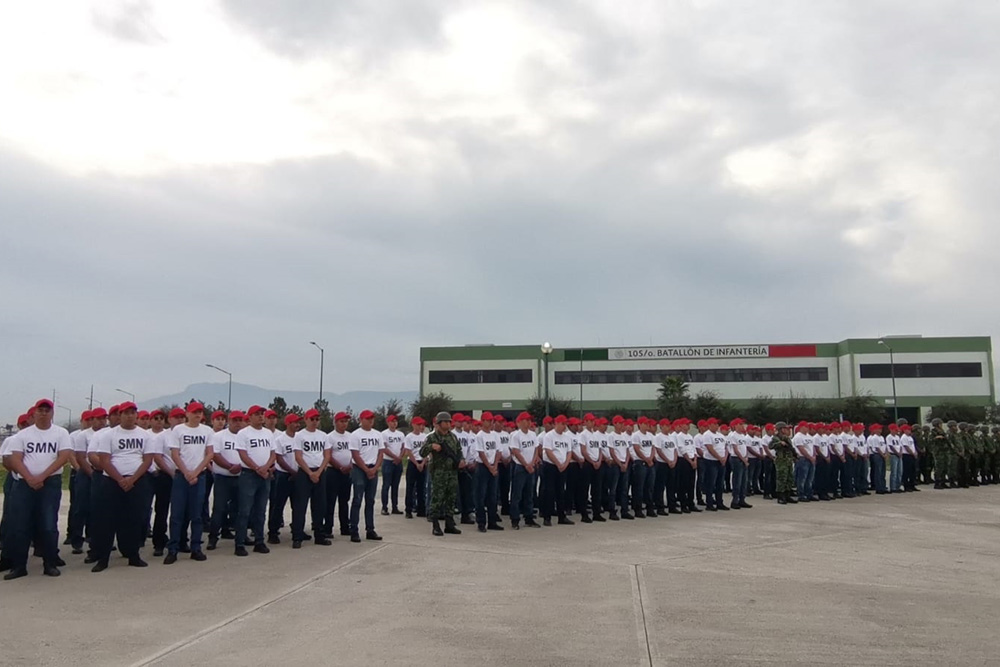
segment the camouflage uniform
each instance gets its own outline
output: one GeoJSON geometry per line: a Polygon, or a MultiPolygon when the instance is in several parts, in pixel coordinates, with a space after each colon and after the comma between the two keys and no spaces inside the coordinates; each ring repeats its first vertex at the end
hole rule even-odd
{"type": "Polygon", "coordinates": [[[994,485],[1000,483],[1000,427],[993,427],[992,441],[993,443],[993,450],[991,460],[991,481],[994,485]]]}
{"type": "Polygon", "coordinates": [[[429,516],[435,520],[444,520],[450,526],[453,522],[453,515],[458,489],[458,465],[462,458],[461,447],[457,438],[453,433],[441,434],[435,431],[428,436],[421,450],[421,456],[430,459],[429,466],[432,486],[429,516]],[[432,445],[441,445],[442,452],[434,452],[432,445]]]}
{"type": "Polygon", "coordinates": [[[922,431],[920,445],[920,449],[918,455],[918,466],[923,483],[927,484],[932,482],[932,468],[934,468],[933,439],[931,428],[925,425],[922,431]]]}
{"type": "Polygon", "coordinates": [[[978,429],[974,429],[970,426],[966,432],[966,436],[969,450],[968,463],[968,474],[969,480],[972,486],[980,486],[979,478],[982,468],[982,462],[984,451],[984,444],[978,429]]]}
{"type": "Polygon", "coordinates": [[[995,438],[995,433],[991,435],[987,426],[981,427],[983,445],[982,474],[982,480],[984,484],[990,484],[995,483],[995,469],[997,450],[997,441],[995,438]]]}
{"type": "Polygon", "coordinates": [[[773,436],[770,446],[775,452],[775,486],[779,502],[788,501],[795,487],[794,473],[793,469],[796,456],[794,447],[789,436],[780,434],[780,428],[779,433],[773,436]]]}
{"type": "Polygon", "coordinates": [[[929,439],[931,455],[933,459],[935,489],[941,489],[946,488],[951,462],[949,436],[942,427],[942,421],[935,418],[929,439]]]}
{"type": "Polygon", "coordinates": [[[953,420],[948,423],[949,430],[948,435],[950,450],[950,464],[948,473],[951,484],[951,488],[956,488],[967,485],[964,481],[964,476],[966,467],[965,460],[966,456],[964,435],[958,430],[958,426],[953,420]]]}

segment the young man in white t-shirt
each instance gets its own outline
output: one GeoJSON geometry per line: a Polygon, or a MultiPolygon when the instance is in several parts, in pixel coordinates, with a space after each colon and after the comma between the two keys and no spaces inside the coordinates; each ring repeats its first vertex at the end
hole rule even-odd
{"type": "Polygon", "coordinates": [[[268,544],[275,545],[280,544],[280,530],[284,523],[285,508],[292,495],[294,479],[298,472],[298,467],[295,461],[293,445],[295,436],[301,423],[299,415],[293,413],[285,416],[284,421],[285,430],[275,434],[273,442],[276,456],[270,503],[268,510],[268,544]]]}
{"type": "Polygon", "coordinates": [[[876,495],[882,495],[888,493],[886,486],[886,462],[888,458],[888,449],[885,440],[881,434],[882,430],[881,424],[871,424],[870,429],[870,434],[866,441],[866,446],[868,450],[872,479],[876,495]]]}
{"type": "Polygon", "coordinates": [[[87,520],[89,516],[91,477],[93,471],[86,459],[87,438],[94,432],[91,425],[92,415],[92,410],[86,410],[81,414],[80,429],[70,434],[73,445],[75,465],[75,472],[72,476],[70,482],[72,490],[68,521],[69,539],[73,555],[82,554],[87,528],[87,520]]]}
{"type": "Polygon", "coordinates": [[[246,411],[247,425],[238,432],[236,445],[242,467],[238,484],[239,495],[237,517],[235,529],[235,555],[239,557],[249,556],[246,547],[248,527],[252,527],[255,539],[254,553],[269,553],[269,549],[265,543],[265,514],[276,455],[272,432],[265,427],[264,408],[255,404],[246,411]]]}
{"type": "Polygon", "coordinates": [[[350,515],[351,529],[351,542],[361,543],[359,522],[362,502],[365,506],[365,517],[366,539],[378,541],[382,539],[375,529],[374,517],[375,511],[375,496],[378,480],[378,472],[383,460],[383,450],[384,446],[381,433],[373,429],[375,414],[370,410],[364,410],[359,414],[360,427],[354,431],[350,447],[353,465],[351,476],[353,488],[353,496],[350,515]]]}
{"type": "Polygon", "coordinates": [[[492,415],[487,414],[482,421],[482,430],[476,435],[474,447],[479,458],[474,483],[474,500],[476,511],[476,519],[479,532],[490,530],[503,530],[497,510],[497,485],[499,472],[498,465],[500,460],[499,451],[499,436],[493,429],[492,415]]]}
{"type": "Polygon", "coordinates": [[[97,561],[92,570],[97,573],[107,569],[115,536],[121,553],[132,567],[146,567],[147,563],[140,557],[139,550],[147,528],[147,510],[150,502],[149,483],[146,474],[153,463],[154,449],[154,435],[137,426],[137,406],[130,401],[119,405],[119,426],[101,432],[96,449],[103,473],[112,482],[102,487],[102,499],[95,518],[96,529],[92,545],[97,561]]]}
{"type": "Polygon", "coordinates": [[[427,436],[424,432],[426,422],[421,416],[414,416],[411,421],[412,431],[404,437],[403,455],[406,462],[406,485],[404,502],[406,519],[412,519],[415,511],[418,517],[426,517],[426,505],[425,488],[427,475],[426,470],[426,462],[421,455],[420,451],[426,440],[427,436]]]}
{"type": "Polygon", "coordinates": [[[215,433],[213,444],[213,455],[212,470],[215,480],[207,550],[214,550],[217,546],[227,516],[238,513],[239,479],[243,469],[237,445],[237,437],[245,422],[244,415],[238,411],[229,412],[227,427],[215,433]]]}
{"type": "Polygon", "coordinates": [[[604,483],[610,520],[615,521],[620,519],[635,520],[628,507],[628,482],[631,444],[629,435],[625,431],[625,419],[619,415],[612,418],[613,433],[609,435],[609,460],[605,468],[605,479],[604,483]],[[622,512],[619,518],[619,510],[622,512]]]}
{"type": "Polygon", "coordinates": [[[304,413],[305,428],[296,433],[293,444],[294,458],[298,468],[293,483],[292,508],[292,530],[293,548],[299,548],[305,539],[304,529],[307,503],[311,508],[311,518],[315,544],[328,546],[332,543],[324,533],[324,521],[326,509],[326,482],[325,475],[331,459],[331,446],[326,433],[319,429],[320,413],[313,407],[304,413]]]}
{"type": "Polygon", "coordinates": [[[581,515],[583,523],[606,521],[602,513],[601,498],[602,494],[601,475],[603,459],[597,431],[597,419],[593,414],[587,413],[583,420],[583,428],[578,435],[580,451],[580,471],[576,496],[576,509],[581,515]],[[591,509],[591,513],[587,513],[587,503],[589,499],[591,509]]]}
{"type": "MultiPolygon", "coordinates": [[[[18,431],[4,440],[0,445],[0,462],[8,473],[5,477],[3,487],[3,494],[5,498],[9,499],[14,482],[14,477],[8,464],[10,451],[17,438],[18,433],[32,425],[27,414],[22,414],[17,419],[16,423],[18,431]]],[[[4,572],[12,568],[8,552],[12,542],[10,538],[10,523],[9,519],[11,504],[8,500],[3,505],[0,517],[0,572],[4,572]]]]}
{"type": "Polygon", "coordinates": [[[73,455],[72,442],[66,430],[52,423],[54,405],[49,399],[41,399],[34,405],[34,424],[20,431],[4,444],[4,464],[14,478],[9,495],[4,498],[10,507],[4,550],[11,569],[3,578],[9,580],[26,577],[30,540],[41,541],[44,574],[48,576],[60,576],[58,546],[59,539],[58,516],[62,492],[61,471],[73,455]]]}
{"type": "Polygon", "coordinates": [[[405,435],[398,427],[398,416],[389,414],[386,418],[387,428],[382,431],[383,448],[382,452],[383,456],[381,468],[382,476],[381,499],[381,515],[390,515],[389,505],[391,500],[391,514],[403,515],[398,506],[398,494],[403,468],[403,447],[405,435]]]}
{"type": "Polygon", "coordinates": [[[330,444],[331,458],[327,474],[327,504],[324,522],[324,534],[331,538],[334,534],[334,518],[336,513],[340,526],[340,535],[351,536],[349,504],[352,487],[351,474],[353,463],[350,447],[352,434],[348,429],[351,415],[342,411],[333,416],[334,430],[327,435],[330,444]]]}
{"type": "Polygon", "coordinates": [[[690,432],[691,422],[688,418],[680,418],[673,421],[675,441],[678,449],[678,463],[675,469],[677,478],[678,500],[682,513],[701,513],[696,503],[695,492],[695,482],[698,465],[698,453],[695,443],[695,436],[690,432]]]}
{"type": "Polygon", "coordinates": [[[512,433],[509,443],[512,461],[510,514],[513,530],[520,530],[520,521],[523,517],[527,526],[540,527],[534,520],[534,481],[541,461],[540,457],[539,436],[530,428],[531,415],[525,411],[518,415],[516,422],[518,429],[512,433]]]}
{"type": "Polygon", "coordinates": [[[657,516],[653,501],[654,468],[655,462],[653,455],[654,435],[649,429],[649,419],[641,415],[637,420],[637,429],[632,435],[630,442],[632,449],[630,453],[633,458],[630,480],[632,491],[632,509],[636,518],[653,518],[657,516]]]}
{"type": "Polygon", "coordinates": [[[186,536],[185,520],[189,520],[191,529],[190,544],[192,560],[203,561],[207,558],[201,549],[202,537],[202,513],[205,485],[206,471],[213,457],[212,440],[214,433],[210,427],[202,423],[204,416],[204,408],[199,402],[190,402],[185,409],[185,422],[173,428],[168,438],[167,446],[170,458],[176,470],[172,484],[170,518],[170,537],[164,564],[169,565],[175,563],[182,541],[186,536]]]}
{"type": "Polygon", "coordinates": [[[567,471],[571,461],[572,447],[572,436],[567,430],[568,420],[566,416],[560,415],[553,420],[554,428],[543,437],[543,469],[544,483],[541,515],[545,526],[551,526],[552,515],[556,513],[560,525],[571,525],[575,523],[567,517],[568,500],[566,487],[567,471]]]}

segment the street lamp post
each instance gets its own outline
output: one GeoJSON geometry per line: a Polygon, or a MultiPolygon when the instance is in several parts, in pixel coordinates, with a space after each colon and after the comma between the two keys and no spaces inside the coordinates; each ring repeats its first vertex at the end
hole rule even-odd
{"type": "Polygon", "coordinates": [[[103,402],[93,398],[92,396],[87,396],[89,397],[83,397],[89,401],[89,409],[93,409],[93,405],[94,403],[98,404],[99,407],[103,407],[103,402]]]}
{"type": "Polygon", "coordinates": [[[323,348],[318,345],[315,341],[310,341],[310,344],[316,347],[320,351],[321,355],[320,371],[319,382],[319,401],[323,401],[323,390],[324,368],[324,362],[325,352],[323,348]]]}
{"type": "Polygon", "coordinates": [[[225,374],[228,376],[228,396],[226,408],[228,410],[232,410],[232,374],[229,372],[215,365],[205,363],[206,367],[212,368],[225,374]]]}
{"type": "Polygon", "coordinates": [[[549,397],[549,369],[548,371],[549,357],[554,348],[549,342],[544,342],[541,347],[541,351],[543,355],[544,365],[544,388],[545,410],[545,416],[548,417],[550,412],[549,397]]]}
{"type": "Polygon", "coordinates": [[[66,410],[67,414],[67,421],[66,428],[69,429],[72,418],[72,412],[69,407],[64,406],[60,405],[56,407],[60,408],[58,409],[66,410]]]}
{"type": "Polygon", "coordinates": [[[130,396],[130,400],[135,403],[135,394],[131,392],[121,389],[116,388],[115,391],[117,391],[126,395],[130,396]]]}
{"type": "Polygon", "coordinates": [[[890,355],[890,369],[892,386],[893,404],[894,422],[898,424],[898,412],[896,384],[896,378],[894,368],[894,355],[892,347],[880,338],[877,343],[887,348],[890,355]]]}

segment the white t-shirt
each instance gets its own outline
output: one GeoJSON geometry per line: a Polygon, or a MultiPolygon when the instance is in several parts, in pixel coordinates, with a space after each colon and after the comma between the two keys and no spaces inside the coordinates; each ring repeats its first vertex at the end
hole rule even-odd
{"type": "Polygon", "coordinates": [[[352,434],[354,436],[350,444],[350,450],[359,452],[362,460],[366,466],[372,466],[377,463],[379,452],[384,447],[381,433],[373,429],[367,430],[358,427],[352,434]]]}
{"type": "Polygon", "coordinates": [[[394,431],[387,429],[381,432],[383,443],[383,448],[391,452],[396,457],[401,456],[405,438],[405,434],[398,429],[394,431]]]}
{"type": "Polygon", "coordinates": [[[110,455],[110,463],[122,476],[127,477],[136,473],[142,465],[144,456],[157,453],[157,445],[155,436],[142,428],[136,427],[130,430],[118,426],[110,429],[103,429],[96,445],[96,452],[110,455]]]}
{"type": "Polygon", "coordinates": [[[796,453],[800,455],[804,454],[811,456],[815,454],[814,445],[814,439],[807,434],[802,432],[797,432],[792,437],[792,443],[796,450],[796,453]]]}
{"type": "Polygon", "coordinates": [[[496,463],[498,452],[499,454],[499,438],[496,432],[488,432],[482,431],[475,437],[475,447],[477,456],[482,453],[486,455],[486,459],[491,465],[496,463]]]}
{"type": "Polygon", "coordinates": [[[293,451],[302,451],[302,459],[311,470],[322,466],[325,451],[332,448],[326,433],[321,430],[310,432],[304,429],[298,432],[295,437],[293,443],[293,451]]]}
{"type": "MultiPolygon", "coordinates": [[[[654,434],[648,432],[644,433],[637,431],[631,435],[630,443],[633,447],[632,451],[635,452],[635,447],[638,446],[643,456],[647,457],[651,456],[654,444],[654,434]]],[[[638,456],[636,456],[636,460],[638,460],[638,456]]]]}
{"type": "Polygon", "coordinates": [[[726,443],[729,454],[739,457],[747,457],[749,449],[749,437],[732,430],[726,438],[726,443]]]}
{"type": "Polygon", "coordinates": [[[869,453],[866,440],[864,436],[856,434],[852,434],[855,444],[859,456],[867,456],[869,453]]]}
{"type": "MultiPolygon", "coordinates": [[[[56,425],[51,425],[48,429],[42,430],[35,426],[27,427],[5,441],[8,450],[4,455],[22,452],[23,456],[22,462],[28,472],[35,476],[42,473],[57,460],[61,452],[67,450],[72,450],[73,444],[66,429],[56,425]]],[[[57,470],[52,476],[61,474],[61,470],[57,470]]],[[[19,475],[13,473],[16,479],[20,479],[19,475]]]]}
{"type": "MultiPolygon", "coordinates": [[[[551,451],[555,459],[561,465],[565,463],[570,455],[572,450],[572,434],[568,430],[560,434],[553,430],[544,436],[543,441],[543,449],[546,451],[551,451]]],[[[544,459],[546,463],[551,463],[547,456],[544,459]]]]}
{"type": "Polygon", "coordinates": [[[676,440],[673,433],[667,434],[661,432],[655,436],[654,442],[655,446],[660,453],[661,459],[666,461],[672,464],[676,463],[678,455],[676,440]]]}
{"type": "Polygon", "coordinates": [[[880,435],[876,434],[872,434],[867,438],[866,443],[868,450],[870,454],[885,454],[887,450],[886,440],[880,435]]]}
{"type": "Polygon", "coordinates": [[[90,431],[86,436],[85,451],[88,453],[94,452],[97,442],[97,438],[103,431],[108,430],[108,427],[104,427],[96,431],[92,429],[90,431]]]}
{"type": "Polygon", "coordinates": [[[703,455],[706,460],[722,462],[727,452],[726,437],[719,432],[713,433],[710,429],[703,434],[702,443],[703,455]]]}
{"type": "Polygon", "coordinates": [[[352,433],[347,431],[340,433],[334,430],[327,437],[331,450],[331,460],[341,467],[350,466],[352,462],[352,458],[350,445],[353,438],[352,433]]]}
{"type": "Polygon", "coordinates": [[[593,463],[597,463],[601,461],[603,457],[602,450],[600,442],[600,438],[602,434],[585,429],[581,432],[580,437],[582,444],[586,446],[587,452],[585,457],[588,462],[593,463]]]}
{"type": "Polygon", "coordinates": [[[841,447],[846,453],[855,454],[857,450],[857,444],[853,435],[849,433],[844,433],[839,436],[841,447]]]}
{"type": "MultiPolygon", "coordinates": [[[[219,455],[230,464],[242,465],[237,447],[238,433],[233,434],[229,428],[225,428],[215,433],[212,443],[214,453],[219,455]]],[[[213,474],[230,477],[235,476],[228,468],[224,468],[215,463],[213,459],[211,466],[213,474]]]]}
{"type": "Polygon", "coordinates": [[[624,432],[620,434],[616,432],[609,434],[610,447],[609,452],[613,452],[618,461],[611,461],[618,464],[629,462],[632,456],[632,451],[630,443],[630,436],[624,432]]]}
{"type": "Polygon", "coordinates": [[[456,434],[460,444],[465,462],[469,465],[475,465],[478,461],[478,453],[475,446],[475,434],[466,430],[456,434]]]}
{"type": "Polygon", "coordinates": [[[902,453],[916,455],[917,453],[915,442],[911,435],[907,434],[900,435],[900,444],[902,449],[902,453]]]}
{"type": "Polygon", "coordinates": [[[70,434],[71,440],[73,444],[73,451],[80,453],[86,453],[87,449],[87,443],[88,435],[94,431],[91,427],[87,429],[78,429],[70,434]]]}
{"type": "Polygon", "coordinates": [[[845,444],[843,440],[843,436],[840,434],[831,434],[828,439],[831,454],[839,458],[844,455],[845,444]]]}
{"type": "Polygon", "coordinates": [[[15,440],[20,432],[20,431],[11,435],[4,439],[2,443],[0,443],[0,458],[1,458],[10,454],[11,449],[15,442],[15,440]]]}
{"type": "Polygon", "coordinates": [[[497,432],[499,440],[499,452],[504,462],[510,462],[510,449],[509,445],[511,433],[504,431],[497,432]]]}
{"type": "Polygon", "coordinates": [[[275,452],[274,440],[275,436],[268,428],[255,428],[248,426],[239,431],[237,435],[237,450],[245,452],[255,466],[265,465],[270,460],[271,454],[275,452]]]}
{"type": "Polygon", "coordinates": [[[532,463],[538,446],[538,440],[539,436],[531,430],[525,432],[518,430],[512,433],[509,444],[511,451],[518,450],[526,463],[532,463]]]}
{"type": "Polygon", "coordinates": [[[214,432],[211,427],[201,424],[195,427],[190,427],[185,424],[179,424],[172,429],[167,445],[169,449],[178,449],[180,458],[187,469],[191,470],[199,465],[205,457],[206,453],[212,450],[212,441],[214,437],[214,432]]]}
{"type": "MultiPolygon", "coordinates": [[[[274,438],[274,450],[278,457],[280,457],[285,465],[293,472],[298,470],[298,466],[295,460],[293,450],[294,436],[288,436],[286,432],[279,432],[274,438]]],[[[287,470],[279,465],[275,470],[288,474],[287,470]]]]}
{"type": "Polygon", "coordinates": [[[412,432],[405,436],[404,441],[404,448],[409,454],[409,458],[416,462],[422,462],[423,458],[420,452],[427,438],[427,433],[425,432],[418,435],[412,432]]]}
{"type": "Polygon", "coordinates": [[[828,458],[830,453],[830,446],[829,437],[826,435],[818,435],[814,437],[814,446],[817,453],[825,458],[828,458]]]}
{"type": "Polygon", "coordinates": [[[902,449],[900,437],[895,434],[891,434],[885,437],[886,445],[890,454],[902,454],[902,449]]]}

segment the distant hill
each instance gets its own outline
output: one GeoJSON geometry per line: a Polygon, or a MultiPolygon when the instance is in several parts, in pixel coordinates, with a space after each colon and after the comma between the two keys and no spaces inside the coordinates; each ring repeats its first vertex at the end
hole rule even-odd
{"type": "MultiPolygon", "coordinates": [[[[277,396],[281,396],[289,407],[296,405],[304,408],[311,407],[318,397],[318,391],[299,391],[270,389],[234,382],[232,386],[232,403],[236,408],[245,409],[254,404],[266,406],[277,396]]],[[[341,394],[324,392],[324,397],[329,403],[331,411],[335,412],[350,406],[355,414],[366,408],[374,408],[392,398],[399,400],[405,407],[417,397],[417,391],[354,391],[341,394]]],[[[191,399],[197,399],[208,404],[216,405],[220,401],[226,403],[228,391],[228,382],[220,383],[199,383],[190,385],[180,393],[138,401],[139,408],[150,410],[166,405],[183,405],[191,399]]]]}

